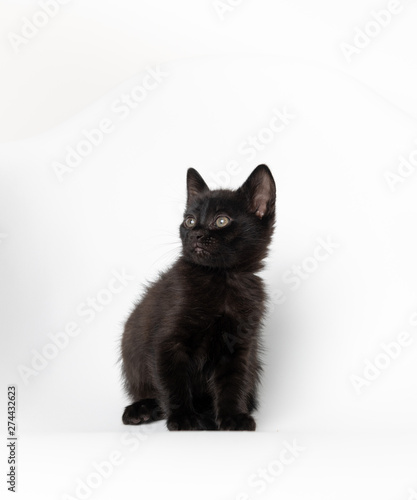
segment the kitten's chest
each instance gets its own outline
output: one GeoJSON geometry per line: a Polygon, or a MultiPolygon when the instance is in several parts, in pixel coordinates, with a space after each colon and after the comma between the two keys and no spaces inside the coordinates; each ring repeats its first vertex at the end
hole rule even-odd
{"type": "Polygon", "coordinates": [[[189,308],[192,334],[196,355],[209,356],[215,356],[225,351],[233,352],[236,344],[242,345],[256,329],[263,312],[264,294],[261,280],[256,276],[252,275],[247,277],[216,277],[205,281],[201,288],[195,290],[191,293],[189,301],[189,308]]]}
{"type": "Polygon", "coordinates": [[[208,317],[227,318],[233,318],[246,317],[254,307],[262,304],[264,300],[264,295],[262,281],[256,275],[240,276],[232,275],[210,276],[200,280],[196,279],[191,282],[187,292],[188,298],[187,302],[191,305],[191,310],[198,312],[202,319],[207,320],[208,317]]]}

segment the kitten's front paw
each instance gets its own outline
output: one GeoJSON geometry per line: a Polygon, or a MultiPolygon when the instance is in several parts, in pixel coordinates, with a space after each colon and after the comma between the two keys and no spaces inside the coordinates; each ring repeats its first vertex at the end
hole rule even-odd
{"type": "Polygon", "coordinates": [[[232,430],[253,431],[256,429],[256,425],[255,421],[251,415],[245,414],[239,414],[235,415],[228,415],[219,417],[218,424],[219,430],[232,430]]]}
{"type": "Polygon", "coordinates": [[[164,414],[156,400],[157,399],[143,399],[132,404],[126,407],[122,416],[122,420],[125,425],[139,425],[145,423],[152,422],[164,418],[164,414]]]}
{"type": "Polygon", "coordinates": [[[196,415],[190,414],[174,414],[169,416],[167,420],[167,426],[168,430],[172,431],[185,430],[198,430],[198,420],[196,415]]]}

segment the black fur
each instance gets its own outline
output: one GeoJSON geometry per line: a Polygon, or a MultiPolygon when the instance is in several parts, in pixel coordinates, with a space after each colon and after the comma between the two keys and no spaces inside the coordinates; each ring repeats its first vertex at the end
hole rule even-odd
{"type": "Polygon", "coordinates": [[[210,190],[196,170],[190,168],[187,173],[187,205],[180,231],[183,248],[182,254],[172,267],[150,286],[126,323],[121,346],[125,389],[134,402],[124,410],[123,419],[124,424],[140,424],[167,418],[168,430],[255,430],[256,424],[251,414],[257,405],[256,395],[261,369],[259,357],[260,345],[260,330],[266,299],[262,279],[254,273],[262,269],[273,231],[275,219],[275,184],[268,166],[260,165],[252,173],[244,184],[237,190],[210,190]]]}

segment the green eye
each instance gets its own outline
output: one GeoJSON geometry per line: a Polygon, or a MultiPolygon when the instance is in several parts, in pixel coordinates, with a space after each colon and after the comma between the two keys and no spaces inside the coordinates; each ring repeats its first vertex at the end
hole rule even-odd
{"type": "Polygon", "coordinates": [[[229,217],[225,216],[220,216],[215,220],[215,224],[218,228],[222,228],[228,225],[230,222],[231,221],[229,217]]]}
{"type": "Polygon", "coordinates": [[[195,218],[190,216],[191,217],[187,217],[184,222],[185,227],[190,228],[191,228],[195,227],[196,223],[196,219],[195,218]]]}

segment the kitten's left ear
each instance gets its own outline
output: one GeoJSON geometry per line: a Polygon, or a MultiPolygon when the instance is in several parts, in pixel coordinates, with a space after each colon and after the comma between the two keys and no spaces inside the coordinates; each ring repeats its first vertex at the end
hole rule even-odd
{"type": "Polygon", "coordinates": [[[189,168],[187,172],[187,206],[189,206],[193,201],[195,197],[204,192],[209,191],[209,189],[203,178],[201,176],[194,168],[189,168]]]}
{"type": "Polygon", "coordinates": [[[274,180],[270,169],[265,165],[258,165],[249,177],[239,190],[244,193],[249,203],[249,210],[261,219],[266,216],[271,215],[275,212],[276,189],[274,180]]]}

